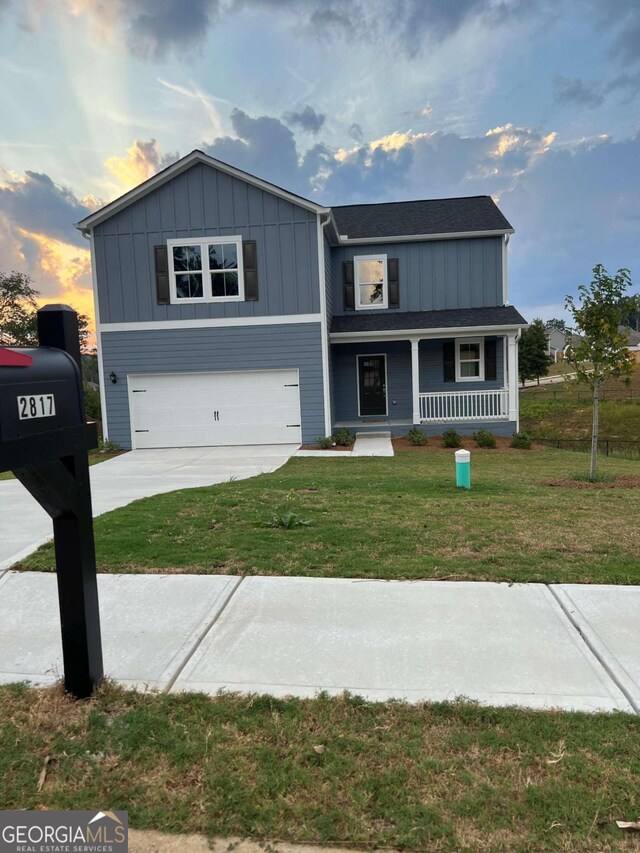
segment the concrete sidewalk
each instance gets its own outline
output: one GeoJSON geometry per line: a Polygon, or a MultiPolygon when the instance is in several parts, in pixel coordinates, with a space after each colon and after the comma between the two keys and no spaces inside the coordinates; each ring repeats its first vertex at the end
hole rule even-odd
{"type": "MultiPolygon", "coordinates": [[[[640,587],[557,586],[435,581],[401,582],[337,579],[171,575],[99,575],[99,585],[106,674],[127,686],[150,687],[165,691],[199,691],[214,695],[219,689],[307,697],[323,689],[333,695],[348,690],[371,700],[441,701],[463,696],[491,705],[518,705],[526,707],[638,712],[640,708],[640,622],[640,587]]],[[[62,675],[55,574],[6,572],[0,579],[0,683],[24,680],[39,684],[51,683],[62,675]]]]}
{"type": "MultiPolygon", "coordinates": [[[[244,479],[275,470],[284,464],[297,449],[297,445],[262,445],[247,447],[182,448],[132,451],[94,466],[90,469],[93,515],[97,516],[142,498],[179,489],[213,485],[235,479],[244,479]]],[[[28,555],[52,536],[52,523],[50,518],[20,483],[15,480],[0,481],[0,572],[28,555]]]]}

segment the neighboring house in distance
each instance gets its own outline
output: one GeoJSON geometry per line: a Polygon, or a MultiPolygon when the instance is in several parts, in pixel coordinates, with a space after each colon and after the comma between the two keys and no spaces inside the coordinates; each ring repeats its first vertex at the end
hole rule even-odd
{"type": "Polygon", "coordinates": [[[640,364],[640,332],[633,329],[627,326],[620,326],[619,329],[622,332],[626,332],[630,353],[638,364],[640,364]]]}
{"type": "Polygon", "coordinates": [[[397,436],[414,424],[434,435],[450,425],[467,434],[482,426],[504,435],[518,429],[517,341],[526,321],[507,301],[507,242],[513,229],[489,196],[480,197],[325,207],[195,151],[76,225],[90,239],[96,304],[96,326],[105,434],[124,448],[311,442],[343,425],[355,430],[390,430],[397,436]]]}
{"type": "Polygon", "coordinates": [[[547,353],[552,361],[556,362],[562,359],[564,354],[564,350],[567,344],[567,337],[568,331],[562,330],[555,327],[546,327],[547,337],[547,353]]]}

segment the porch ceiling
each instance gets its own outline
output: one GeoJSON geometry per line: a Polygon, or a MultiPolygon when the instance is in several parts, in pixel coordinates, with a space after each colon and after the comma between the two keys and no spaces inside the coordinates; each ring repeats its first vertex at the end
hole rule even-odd
{"type": "Polygon", "coordinates": [[[357,311],[347,315],[333,317],[330,330],[330,335],[338,341],[342,335],[351,335],[361,333],[392,333],[400,331],[418,335],[421,331],[431,335],[436,332],[449,330],[453,335],[457,330],[475,330],[486,329],[492,332],[508,331],[528,326],[527,322],[512,305],[491,307],[413,312],[365,311],[357,311]]]}

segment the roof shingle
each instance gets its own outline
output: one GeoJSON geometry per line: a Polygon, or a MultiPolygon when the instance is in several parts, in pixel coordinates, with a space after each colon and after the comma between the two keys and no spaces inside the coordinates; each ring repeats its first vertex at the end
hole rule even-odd
{"type": "Polygon", "coordinates": [[[358,311],[342,316],[333,316],[330,334],[360,332],[373,332],[403,330],[415,330],[450,329],[476,327],[503,326],[507,327],[526,326],[527,322],[512,305],[491,307],[414,312],[358,311]]]}
{"type": "Polygon", "coordinates": [[[490,231],[512,231],[512,227],[490,196],[469,197],[337,206],[331,206],[339,234],[353,239],[445,234],[490,231]]]}

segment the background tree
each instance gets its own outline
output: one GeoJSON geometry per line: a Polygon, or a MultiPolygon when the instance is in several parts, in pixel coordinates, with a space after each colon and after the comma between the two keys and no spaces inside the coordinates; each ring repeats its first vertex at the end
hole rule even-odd
{"type": "Polygon", "coordinates": [[[16,271],[8,273],[0,272],[0,345],[31,346],[37,344],[36,325],[36,316],[38,291],[32,287],[30,276],[16,271]]]}
{"type": "Polygon", "coordinates": [[[522,382],[528,379],[537,379],[548,374],[550,361],[547,351],[548,341],[544,323],[541,319],[535,318],[527,329],[523,330],[519,344],[518,355],[519,377],[522,382]]]}
{"type": "MultiPolygon", "coordinates": [[[[0,273],[0,345],[15,346],[37,346],[37,315],[38,305],[36,300],[40,293],[33,286],[29,276],[21,272],[13,271],[9,273],[0,273]]],[[[100,401],[97,389],[99,381],[97,366],[96,350],[89,347],[89,316],[79,313],[78,320],[80,344],[82,355],[82,369],[84,384],[86,414],[100,421],[100,401]]]]}
{"type": "Polygon", "coordinates": [[[547,329],[556,329],[560,331],[567,331],[566,323],[563,319],[553,318],[548,320],[545,325],[547,329]]]}
{"type": "Polygon", "coordinates": [[[629,271],[621,268],[614,277],[610,277],[602,265],[598,264],[593,269],[593,278],[591,284],[578,287],[579,301],[577,305],[572,296],[566,296],[565,304],[573,318],[575,325],[585,337],[575,346],[569,344],[564,357],[576,372],[578,381],[588,384],[593,392],[592,439],[590,473],[590,479],[596,479],[599,423],[599,391],[601,383],[609,377],[630,376],[635,364],[629,353],[626,334],[618,329],[622,323],[624,307],[623,299],[627,290],[632,284],[629,271]],[[593,368],[586,367],[589,362],[593,368]]]}
{"type": "Polygon", "coordinates": [[[622,313],[622,318],[621,323],[637,331],[640,331],[640,295],[623,297],[621,301],[622,313]]]}

